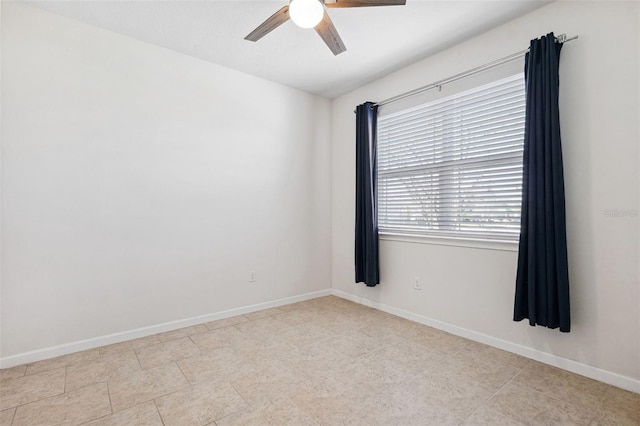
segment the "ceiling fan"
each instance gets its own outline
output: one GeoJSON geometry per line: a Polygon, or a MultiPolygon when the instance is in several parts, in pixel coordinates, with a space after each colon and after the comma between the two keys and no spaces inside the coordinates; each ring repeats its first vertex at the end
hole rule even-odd
{"type": "Polygon", "coordinates": [[[325,8],[343,8],[360,7],[406,5],[406,0],[290,0],[289,5],[283,7],[275,13],[244,38],[246,40],[257,41],[276,28],[291,18],[296,25],[303,28],[314,28],[335,56],[344,52],[346,48],[328,14],[325,8]]]}

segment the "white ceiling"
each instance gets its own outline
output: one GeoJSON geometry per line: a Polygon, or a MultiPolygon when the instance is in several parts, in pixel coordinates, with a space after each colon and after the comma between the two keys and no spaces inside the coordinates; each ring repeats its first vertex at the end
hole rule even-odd
{"type": "Polygon", "coordinates": [[[217,64],[330,98],[336,97],[398,69],[549,3],[543,0],[497,0],[447,1],[408,0],[405,6],[342,9],[331,9],[329,13],[347,48],[340,56],[334,56],[314,31],[299,28],[289,21],[256,43],[243,40],[245,36],[288,1],[201,0],[65,1],[50,1],[28,2],[39,8],[217,64]]]}

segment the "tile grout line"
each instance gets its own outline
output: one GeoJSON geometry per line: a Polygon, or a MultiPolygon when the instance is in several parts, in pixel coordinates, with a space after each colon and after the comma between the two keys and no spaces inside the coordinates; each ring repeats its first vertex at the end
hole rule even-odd
{"type": "MultiPolygon", "coordinates": [[[[58,393],[31,401],[22,404],[14,405],[16,406],[6,408],[0,411],[10,410],[8,409],[15,408],[17,413],[18,406],[19,407],[24,406],[51,398],[59,396],[64,395],[64,388],[66,385],[66,367],[64,367],[65,368],[65,384],[63,387],[63,391],[62,393],[58,393]]],[[[41,373],[37,373],[30,376],[34,376],[38,374],[42,374],[50,372],[55,370],[51,370],[41,373]]],[[[15,378],[18,379],[27,377],[29,376],[24,376],[22,377],[15,378]]],[[[64,368],[63,367],[59,367],[56,369],[58,369],[64,368]]],[[[14,414],[14,420],[15,418],[15,412],[14,414]]],[[[13,424],[13,419],[12,422],[13,424]]]]}
{"type": "MultiPolygon", "coordinates": [[[[527,384],[521,383],[515,383],[514,385],[519,387],[524,388],[557,402],[571,406],[576,406],[576,403],[567,401],[563,399],[558,397],[554,394],[550,394],[545,391],[541,391],[532,387],[527,384]]],[[[595,414],[595,409],[593,414],[588,420],[588,425],[594,420],[595,414]]],[[[512,417],[504,413],[507,417],[512,418],[512,417]]],[[[608,384],[609,388],[608,389],[612,386],[608,384]]],[[[515,379],[516,375],[512,380],[515,379]]]]}
{"type": "MultiPolygon", "coordinates": [[[[193,339],[192,336],[188,336],[188,338],[201,352],[202,350],[193,339]]],[[[204,334],[203,332],[202,334],[204,334]]]]}
{"type": "MultiPolygon", "coordinates": [[[[461,425],[470,418],[483,407],[489,409],[491,408],[486,407],[487,402],[488,402],[515,379],[526,366],[522,367],[519,372],[512,377],[502,386],[497,390],[488,398],[477,408],[467,417],[458,424],[461,425]]],[[[513,418],[505,413],[499,413],[519,423],[522,423],[517,420],[513,418]]]]}
{"type": "Polygon", "coordinates": [[[605,400],[607,396],[611,391],[614,387],[611,385],[609,385],[604,393],[595,410],[593,416],[590,420],[591,423],[596,420],[600,417],[599,415],[600,411],[604,404],[605,400]]]}
{"type": "Polygon", "coordinates": [[[78,425],[76,426],[81,426],[86,425],[92,422],[94,422],[101,419],[105,419],[114,414],[112,413],[110,413],[91,420],[84,421],[78,425]]]}
{"type": "MultiPolygon", "coordinates": [[[[229,384],[234,390],[241,398],[247,405],[248,408],[250,405],[243,395],[239,392],[231,382],[229,382],[229,384]]],[[[222,416],[225,417],[227,416],[222,416]]],[[[216,420],[218,420],[217,418],[216,420]]],[[[215,420],[214,421],[215,423],[215,420]]]]}
{"type": "MultiPolygon", "coordinates": [[[[578,403],[567,400],[553,393],[550,393],[546,390],[539,390],[528,384],[524,383],[515,385],[520,386],[536,392],[553,400],[566,404],[574,406],[578,405],[582,405],[582,402],[578,403]]],[[[604,399],[609,390],[615,386],[606,384],[593,379],[587,378],[586,379],[596,382],[601,383],[606,385],[607,387],[602,396],[600,400],[598,401],[597,406],[589,420],[591,423],[597,415],[597,410],[601,405],[604,401],[604,399]]],[[[562,373],[566,373],[573,376],[585,377],[578,374],[574,373],[555,367],[551,366],[551,368],[558,370],[562,373]]],[[[524,367],[526,367],[538,361],[534,360],[529,360],[529,363],[524,367]]],[[[518,375],[525,369],[523,368],[518,375]]]]}
{"type": "Polygon", "coordinates": [[[68,366],[65,366],[65,373],[63,390],[63,394],[66,394],[67,392],[67,372],[68,366]]]}
{"type": "Polygon", "coordinates": [[[12,426],[13,423],[17,412],[17,407],[15,407],[13,414],[9,423],[9,426],[12,426]]]}
{"type": "Polygon", "coordinates": [[[114,412],[111,399],[111,395],[108,380],[106,383],[108,395],[110,408],[111,412],[112,415],[114,412]]]}
{"type": "MultiPolygon", "coordinates": [[[[140,368],[140,370],[139,372],[145,371],[147,370],[143,369],[142,365],[138,356],[138,354],[135,349],[131,349],[137,361],[140,368]]],[[[129,374],[132,375],[138,373],[137,371],[136,373],[129,374]]]]}
{"type": "Polygon", "coordinates": [[[165,423],[162,415],[157,405],[156,400],[157,399],[154,399],[152,400],[157,412],[163,426],[165,426],[165,423]]]}
{"type": "MultiPolygon", "coordinates": [[[[193,385],[194,386],[187,376],[184,372],[178,361],[173,361],[180,371],[182,375],[185,379],[191,388],[193,389],[193,385]]],[[[186,357],[188,358],[183,358],[183,360],[189,358],[191,357],[186,357]]],[[[199,355],[200,355],[203,353],[201,352],[199,355]]],[[[200,349],[199,346],[198,349],[200,349]]],[[[197,355],[192,355],[195,356],[197,355]]]]}
{"type": "MultiPolygon", "coordinates": [[[[229,386],[237,393],[246,405],[245,409],[250,409],[253,407],[252,406],[245,398],[235,387],[231,382],[228,382],[229,386]]],[[[217,421],[229,416],[233,415],[241,411],[242,411],[242,408],[231,413],[225,415],[219,418],[213,420],[212,424],[217,425],[217,421]]]]}

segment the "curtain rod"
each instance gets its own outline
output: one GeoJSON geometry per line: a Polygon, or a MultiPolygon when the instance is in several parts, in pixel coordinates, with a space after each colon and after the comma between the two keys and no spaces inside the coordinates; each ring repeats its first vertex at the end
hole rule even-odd
{"type": "MultiPolygon", "coordinates": [[[[395,102],[402,99],[436,88],[440,88],[444,85],[461,79],[506,63],[516,59],[520,57],[529,51],[529,48],[523,50],[496,60],[455,75],[418,88],[384,100],[373,104],[376,106],[380,106],[395,102]]],[[[555,37],[555,39],[558,44],[578,39],[578,36],[567,38],[566,34],[561,34],[555,37]]]]}

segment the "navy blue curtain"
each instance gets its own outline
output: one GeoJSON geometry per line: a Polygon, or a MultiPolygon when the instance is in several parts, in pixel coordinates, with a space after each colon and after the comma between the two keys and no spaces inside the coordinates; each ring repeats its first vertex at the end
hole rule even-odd
{"type": "Polygon", "coordinates": [[[377,106],[370,102],[366,102],[356,108],[356,206],[355,229],[355,283],[362,282],[372,287],[379,283],[378,239],[377,210],[377,106]]]}
{"type": "Polygon", "coordinates": [[[529,52],[525,57],[526,111],[523,168],[523,186],[520,236],[515,298],[514,322],[528,318],[531,326],[540,325],[566,332],[570,330],[569,277],[568,272],[564,184],[558,101],[559,89],[559,61],[562,44],[555,41],[554,33],[531,41],[529,52]]]}

